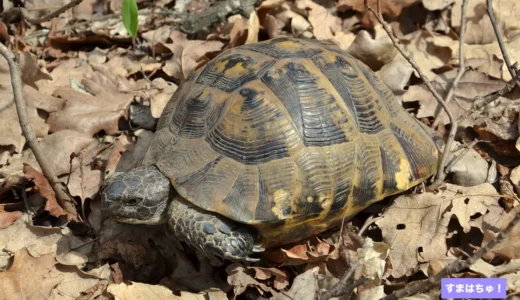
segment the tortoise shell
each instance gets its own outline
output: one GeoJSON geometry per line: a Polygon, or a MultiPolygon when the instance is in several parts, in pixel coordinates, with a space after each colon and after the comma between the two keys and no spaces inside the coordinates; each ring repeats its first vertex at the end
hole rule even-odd
{"type": "Polygon", "coordinates": [[[391,92],[366,65],[332,44],[311,40],[277,38],[268,41],[245,45],[225,51],[189,77],[177,90],[163,112],[151,145],[142,162],[143,165],[155,165],[167,176],[178,193],[189,201],[205,210],[220,214],[233,220],[256,227],[263,238],[264,246],[292,242],[326,230],[383,198],[406,190],[432,175],[436,170],[438,153],[433,139],[418,122],[401,107],[391,92]]]}

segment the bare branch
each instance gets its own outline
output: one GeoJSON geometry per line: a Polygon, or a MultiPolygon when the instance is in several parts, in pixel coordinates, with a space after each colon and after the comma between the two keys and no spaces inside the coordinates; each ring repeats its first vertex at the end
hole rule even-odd
{"type": "Polygon", "coordinates": [[[319,297],[320,300],[327,300],[333,297],[339,297],[346,294],[347,297],[353,292],[355,288],[361,285],[366,282],[369,278],[362,278],[350,284],[348,284],[356,269],[359,263],[355,263],[348,268],[338,283],[331,288],[320,296],[319,297]]]}
{"type": "Polygon", "coordinates": [[[493,28],[503,57],[507,68],[512,78],[516,78],[516,72],[514,68],[513,68],[505,47],[502,36],[501,35],[496,20],[494,16],[492,4],[492,0],[487,0],[486,2],[488,15],[490,19],[493,28]]]}
{"type": "Polygon", "coordinates": [[[68,213],[72,216],[78,217],[75,209],[74,202],[64,189],[62,185],[59,181],[52,166],[44,155],[36,139],[34,131],[27,115],[25,99],[23,99],[22,86],[22,82],[18,65],[13,58],[14,55],[0,42],[0,54],[7,60],[9,67],[14,97],[14,101],[16,106],[21,129],[23,134],[26,139],[28,144],[39,164],[45,176],[52,186],[59,204],[68,213]]]}
{"type": "MultiPolygon", "coordinates": [[[[464,53],[466,22],[466,11],[468,0],[463,0],[461,14],[461,24],[459,40],[459,69],[457,74],[446,97],[445,102],[448,103],[452,100],[454,93],[459,81],[460,81],[466,70],[465,66],[464,53]]],[[[435,119],[431,127],[434,129],[439,125],[441,119],[440,116],[440,108],[437,108],[435,114],[435,119]]]]}
{"type": "Polygon", "coordinates": [[[516,76],[501,89],[489,94],[482,98],[478,96],[473,103],[472,108],[468,110],[458,118],[458,122],[461,122],[471,115],[471,114],[475,112],[506,94],[511,91],[514,87],[520,80],[520,72],[518,72],[516,76]]]}
{"type": "Polygon", "coordinates": [[[31,16],[27,9],[19,7],[15,7],[3,13],[6,14],[17,15],[21,17],[26,21],[31,24],[36,25],[46,22],[58,16],[63,13],[69,9],[74,7],[80,4],[84,0],[72,0],[72,1],[63,6],[56,10],[40,18],[35,18],[31,16]]]}

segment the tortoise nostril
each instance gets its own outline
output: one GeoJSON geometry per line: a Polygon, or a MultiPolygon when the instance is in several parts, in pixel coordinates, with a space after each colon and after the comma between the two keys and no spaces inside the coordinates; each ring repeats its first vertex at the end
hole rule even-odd
{"type": "Polygon", "coordinates": [[[133,206],[137,205],[139,201],[137,201],[139,200],[135,198],[131,198],[129,199],[124,199],[123,203],[124,202],[127,205],[133,206]]]}

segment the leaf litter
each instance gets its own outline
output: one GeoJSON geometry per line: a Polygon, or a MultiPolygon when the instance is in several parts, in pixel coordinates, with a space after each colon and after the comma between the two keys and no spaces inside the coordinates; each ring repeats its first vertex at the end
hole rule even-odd
{"type": "MultiPolygon", "coordinates": [[[[473,253],[497,235],[519,210],[515,196],[520,192],[518,91],[504,95],[487,107],[470,115],[462,124],[466,141],[476,137],[481,141],[455,165],[449,182],[436,193],[415,190],[374,205],[351,220],[346,220],[344,227],[291,245],[268,249],[259,264],[227,263],[222,266],[213,266],[179,242],[161,226],[127,225],[104,219],[100,207],[98,191],[104,179],[115,171],[124,171],[136,166],[150,142],[153,132],[143,129],[131,130],[128,109],[133,104],[148,106],[151,116],[158,118],[173,93],[189,75],[226,49],[279,36],[290,36],[332,41],[376,71],[412,114],[428,125],[433,121],[438,105],[406,61],[398,53],[376,20],[364,7],[364,1],[265,0],[251,14],[227,16],[227,21],[212,28],[207,36],[191,37],[177,30],[177,16],[210,7],[214,1],[188,1],[171,8],[169,0],[156,2],[156,7],[140,7],[138,49],[134,49],[120,17],[101,17],[121,10],[121,2],[97,3],[86,1],[41,26],[28,26],[15,36],[0,22],[0,38],[15,46],[20,55],[24,95],[30,120],[44,154],[50,161],[60,180],[74,198],[92,230],[83,232],[66,221],[71,218],[58,204],[22,134],[14,104],[8,68],[4,58],[0,59],[0,195],[1,297],[7,299],[104,299],[226,299],[230,298],[313,299],[320,292],[330,290],[353,263],[358,263],[353,279],[366,278],[370,279],[354,291],[358,299],[377,299],[399,286],[409,286],[437,272],[454,260],[473,253]],[[498,179],[487,174],[494,168],[503,171],[498,179]]],[[[382,1],[381,9],[408,55],[416,61],[441,95],[446,95],[458,71],[458,58],[461,0],[382,1]]],[[[502,88],[510,78],[487,14],[484,0],[468,0],[464,56],[468,68],[456,88],[450,107],[457,117],[470,110],[476,99],[502,88]]],[[[508,279],[508,294],[520,293],[518,225],[508,237],[459,276],[504,277],[508,279]]],[[[520,24],[515,0],[494,0],[493,7],[511,59],[517,62],[520,24]]],[[[38,0],[25,5],[34,17],[41,16],[62,2],[38,0]]],[[[406,299],[423,299],[438,296],[438,288],[406,299]]],[[[445,114],[441,113],[440,135],[449,124],[445,114]]],[[[375,9],[377,1],[367,1],[375,9]]]]}

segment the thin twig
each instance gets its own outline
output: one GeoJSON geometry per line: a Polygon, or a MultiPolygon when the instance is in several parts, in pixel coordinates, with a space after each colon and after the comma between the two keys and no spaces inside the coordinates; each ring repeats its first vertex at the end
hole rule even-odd
{"type": "Polygon", "coordinates": [[[3,14],[13,14],[17,15],[22,16],[24,20],[31,24],[36,25],[46,22],[58,16],[68,10],[80,4],[84,0],[73,0],[68,3],[54,11],[51,12],[44,16],[39,18],[35,18],[24,8],[20,7],[16,7],[11,9],[3,14]]]}
{"type": "Polygon", "coordinates": [[[487,11],[499,45],[504,61],[509,72],[512,78],[516,78],[516,72],[512,66],[511,62],[508,55],[504,44],[503,39],[501,34],[494,16],[492,4],[492,0],[487,0],[487,11]]]}
{"type": "MultiPolygon", "coordinates": [[[[446,97],[445,102],[448,103],[452,100],[454,93],[459,82],[464,74],[466,70],[465,65],[464,55],[464,51],[466,23],[466,9],[468,1],[467,0],[463,0],[462,6],[461,17],[461,23],[459,41],[459,69],[457,74],[446,97]]],[[[435,114],[435,119],[432,125],[433,129],[437,128],[441,120],[440,107],[437,107],[435,114]]]]}
{"type": "Polygon", "coordinates": [[[22,82],[18,65],[13,58],[14,55],[2,44],[0,42],[0,54],[6,59],[9,66],[10,73],[15,105],[17,110],[20,126],[23,134],[27,141],[45,176],[52,186],[59,204],[66,212],[75,217],[77,217],[77,215],[73,200],[68,195],[59,181],[52,166],[47,159],[39,146],[33,129],[28,117],[26,109],[26,103],[23,98],[22,87],[22,82]]]}
{"type": "Polygon", "coordinates": [[[333,297],[338,297],[343,295],[352,293],[355,288],[361,285],[369,279],[367,278],[362,278],[358,280],[351,284],[347,284],[354,273],[359,263],[353,263],[347,270],[342,277],[338,283],[333,286],[327,291],[325,292],[317,298],[321,300],[327,300],[333,297]]]}
{"type": "Polygon", "coordinates": [[[464,121],[468,117],[473,113],[477,111],[482,108],[513,90],[514,86],[520,81],[520,72],[518,72],[516,76],[501,89],[497,91],[491,93],[482,98],[477,97],[473,103],[472,108],[467,110],[464,114],[460,115],[457,121],[460,122],[464,121]]]}
{"type": "Polygon", "coordinates": [[[434,276],[430,277],[426,280],[409,288],[398,290],[379,300],[394,300],[412,295],[425,291],[438,284],[442,279],[452,274],[460,272],[472,265],[486,253],[499,243],[504,240],[504,239],[520,221],[520,213],[517,213],[513,219],[503,231],[499,232],[497,236],[485,246],[476,251],[473,255],[466,260],[458,259],[451,263],[434,276]]]}
{"type": "Polygon", "coordinates": [[[396,48],[400,53],[412,66],[422,79],[424,83],[447,114],[451,124],[450,130],[446,144],[445,150],[442,154],[438,164],[438,168],[435,180],[429,188],[434,189],[440,186],[446,176],[445,168],[451,147],[454,141],[458,126],[457,122],[455,118],[445,102],[434,88],[429,80],[419,67],[415,61],[404,52],[403,48],[399,45],[399,41],[395,37],[392,32],[390,27],[382,17],[382,15],[378,14],[369,6],[365,8],[371,12],[382,26],[396,48]]]}
{"type": "Polygon", "coordinates": [[[456,157],[449,163],[447,164],[446,168],[446,172],[449,173],[450,173],[451,170],[455,165],[458,162],[472,149],[473,149],[475,145],[479,142],[481,142],[477,139],[475,139],[475,140],[471,142],[471,144],[465,146],[465,149],[456,157]]]}

